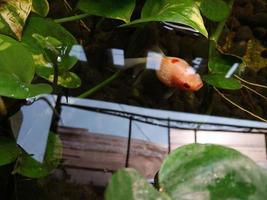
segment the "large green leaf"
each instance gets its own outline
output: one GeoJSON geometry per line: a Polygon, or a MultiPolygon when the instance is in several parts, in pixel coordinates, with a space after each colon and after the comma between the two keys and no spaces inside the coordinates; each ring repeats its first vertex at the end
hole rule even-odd
{"type": "Polygon", "coordinates": [[[32,11],[44,17],[47,16],[47,15],[49,11],[49,4],[47,0],[32,0],[32,11]]]}
{"type": "Polygon", "coordinates": [[[0,35],[0,72],[4,72],[12,74],[16,76],[22,81],[26,83],[30,83],[32,80],[34,75],[34,71],[35,69],[33,60],[31,52],[19,42],[9,37],[4,35],[0,35]]]}
{"type": "Polygon", "coordinates": [[[117,19],[121,20],[125,22],[129,22],[133,11],[135,6],[135,0],[107,0],[109,1],[103,0],[96,0],[98,1],[92,0],[79,0],[77,7],[84,12],[93,15],[101,16],[109,18],[117,19]]]}
{"type": "Polygon", "coordinates": [[[8,164],[15,161],[18,156],[19,152],[19,150],[16,144],[15,139],[8,138],[4,137],[0,137],[0,166],[8,164]]]}
{"type": "Polygon", "coordinates": [[[21,81],[18,77],[13,74],[6,73],[4,72],[0,72],[0,96],[4,96],[19,99],[24,99],[42,94],[47,94],[52,92],[52,88],[50,85],[46,84],[29,84],[21,81]]]}
{"type": "Polygon", "coordinates": [[[34,63],[31,52],[24,46],[19,42],[9,37],[4,35],[0,35],[0,92],[0,96],[4,96],[9,97],[21,99],[38,95],[44,93],[50,93],[52,90],[50,86],[46,84],[38,84],[34,85],[30,84],[34,76],[35,70],[34,63]]]}
{"type": "Polygon", "coordinates": [[[174,199],[199,200],[233,200],[231,199],[242,200],[248,199],[253,200],[263,200],[267,199],[267,172],[256,164],[250,159],[237,151],[232,149],[217,145],[203,144],[191,144],[179,148],[172,152],[163,163],[159,173],[159,182],[161,189],[170,195],[174,199]]]}
{"type": "Polygon", "coordinates": [[[25,22],[32,8],[32,0],[1,0],[0,7],[0,33],[8,35],[13,36],[20,40],[25,22]]]}
{"type": "Polygon", "coordinates": [[[56,23],[52,20],[38,17],[29,17],[28,24],[25,29],[23,36],[22,41],[28,45],[32,52],[36,68],[36,72],[38,75],[51,81],[50,77],[54,75],[54,62],[58,62],[59,78],[62,81],[58,83],[66,87],[77,87],[79,81],[77,75],[75,81],[72,73],[67,73],[77,62],[77,58],[70,56],[69,53],[73,45],[77,44],[76,39],[65,29],[60,25],[56,23]],[[54,52],[48,52],[52,46],[59,52],[58,55],[54,52]],[[60,63],[58,59],[54,59],[54,55],[60,58],[60,63]],[[55,40],[58,46],[54,47],[55,40]],[[40,38],[43,38],[43,43],[40,38]]]}
{"type": "Polygon", "coordinates": [[[201,3],[200,8],[203,15],[209,19],[213,21],[214,21],[218,22],[226,19],[230,13],[231,9],[230,8],[225,1],[221,0],[202,0],[201,3]]]}
{"type": "Polygon", "coordinates": [[[233,90],[241,89],[242,87],[242,85],[239,80],[238,80],[234,78],[226,78],[224,74],[207,74],[209,75],[205,75],[202,77],[204,81],[208,83],[208,84],[219,88],[233,90]]]}
{"type": "Polygon", "coordinates": [[[44,177],[48,175],[59,165],[62,155],[62,144],[60,138],[56,135],[52,133],[50,133],[48,139],[44,161],[43,163],[40,163],[35,160],[29,155],[28,156],[25,152],[21,157],[19,157],[16,169],[14,169],[14,173],[18,173],[27,177],[34,178],[40,178],[44,177]]]}
{"type": "Polygon", "coordinates": [[[111,180],[106,190],[105,195],[105,199],[108,200],[170,200],[170,199],[166,194],[162,193],[161,193],[156,190],[142,177],[141,177],[137,171],[133,169],[128,168],[126,169],[122,169],[118,171],[113,175],[111,180]]]}
{"type": "Polygon", "coordinates": [[[135,20],[128,24],[128,25],[146,22],[155,21],[165,21],[183,24],[191,27],[195,29],[205,36],[207,37],[208,35],[207,31],[204,25],[204,24],[199,8],[199,2],[195,0],[187,0],[183,1],[171,0],[147,0],[143,8],[141,16],[141,19],[135,20]]]}

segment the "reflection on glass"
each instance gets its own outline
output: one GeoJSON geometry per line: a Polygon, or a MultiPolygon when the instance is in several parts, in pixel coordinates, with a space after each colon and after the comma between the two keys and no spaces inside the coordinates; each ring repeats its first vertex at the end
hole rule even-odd
{"type": "Polygon", "coordinates": [[[227,73],[226,72],[225,78],[230,78],[238,68],[240,64],[238,63],[234,63],[227,73]]]}
{"type": "Polygon", "coordinates": [[[190,27],[184,25],[174,24],[176,23],[163,22],[163,23],[166,27],[180,30],[183,30],[195,33],[199,33],[200,32],[190,27]]]}
{"type": "Polygon", "coordinates": [[[163,58],[162,54],[156,52],[150,51],[149,51],[147,55],[147,59],[146,68],[148,69],[159,70],[162,62],[162,58],[163,58]]]}
{"type": "Polygon", "coordinates": [[[193,66],[192,67],[197,70],[198,69],[200,68],[201,64],[202,64],[204,59],[200,57],[197,57],[193,60],[192,61],[193,66]]]}
{"type": "Polygon", "coordinates": [[[72,56],[78,59],[78,60],[86,62],[87,60],[87,58],[84,50],[82,46],[80,45],[73,45],[70,51],[69,56],[72,56]]]}
{"type": "Polygon", "coordinates": [[[125,65],[124,58],[124,50],[120,49],[111,49],[111,53],[112,61],[115,66],[123,66],[125,65]]]}
{"type": "Polygon", "coordinates": [[[26,105],[21,108],[22,114],[23,119],[20,128],[17,140],[17,144],[18,144],[29,154],[35,159],[40,162],[43,162],[46,147],[48,136],[50,126],[53,112],[53,108],[51,108],[51,104],[53,106],[55,105],[55,101],[53,97],[49,95],[42,98],[46,98],[48,102],[40,99],[34,102],[30,105],[26,105]],[[50,104],[47,103],[50,102],[50,104]]]}

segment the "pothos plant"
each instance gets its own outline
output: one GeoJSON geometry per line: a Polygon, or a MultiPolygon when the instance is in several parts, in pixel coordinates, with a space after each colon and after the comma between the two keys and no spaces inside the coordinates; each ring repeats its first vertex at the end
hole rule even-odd
{"type": "MultiPolygon", "coordinates": [[[[11,108],[8,103],[14,99],[21,100],[38,95],[52,92],[57,93],[61,87],[70,88],[76,88],[80,86],[81,81],[78,75],[70,71],[77,61],[75,57],[70,56],[69,52],[73,46],[77,44],[76,39],[60,24],[85,18],[91,15],[95,15],[120,20],[124,22],[121,28],[147,23],[154,21],[165,21],[187,25],[195,29],[210,41],[209,56],[209,64],[208,62],[209,73],[203,77],[207,84],[211,85],[222,97],[226,98],[217,88],[233,90],[241,89],[243,79],[236,75],[227,79],[224,74],[231,68],[234,63],[243,63],[239,57],[223,53],[218,46],[218,41],[230,14],[234,0],[162,0],[158,1],[150,0],[146,0],[141,12],[141,17],[133,21],[130,20],[133,12],[136,6],[135,0],[111,0],[107,1],[93,0],[80,0],[77,2],[75,15],[59,19],[50,19],[46,17],[49,11],[49,4],[47,0],[23,0],[19,1],[11,0],[0,0],[0,112],[1,120],[5,119],[9,116],[11,108]],[[203,17],[207,21],[211,21],[215,25],[213,29],[208,31],[205,26],[203,17]],[[39,83],[40,79],[45,79],[47,83],[39,83]]],[[[0,142],[0,166],[15,162],[13,173],[18,173],[33,178],[38,178],[48,175],[59,163],[61,156],[62,146],[59,137],[55,134],[51,132],[49,136],[45,158],[43,163],[39,163],[33,159],[17,146],[15,140],[10,131],[6,131],[1,135],[0,142]]],[[[118,72],[111,77],[99,85],[80,95],[80,97],[85,97],[100,89],[122,73],[118,72]]],[[[126,170],[122,172],[132,174],[132,170],[126,170]]],[[[260,119],[265,120],[251,113],[249,113],[260,119]]],[[[69,4],[66,0],[63,3],[69,4]]]]}

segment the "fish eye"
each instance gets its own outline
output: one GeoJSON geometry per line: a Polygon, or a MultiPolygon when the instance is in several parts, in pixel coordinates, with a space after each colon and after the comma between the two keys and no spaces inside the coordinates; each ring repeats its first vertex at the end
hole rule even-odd
{"type": "Polygon", "coordinates": [[[189,89],[190,87],[190,85],[186,83],[184,83],[183,86],[184,88],[189,89]]]}

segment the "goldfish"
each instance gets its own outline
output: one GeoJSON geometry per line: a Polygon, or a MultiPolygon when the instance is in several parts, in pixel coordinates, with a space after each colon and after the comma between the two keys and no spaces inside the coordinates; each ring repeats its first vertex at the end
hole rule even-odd
{"type": "Polygon", "coordinates": [[[121,66],[124,66],[124,70],[134,66],[142,64],[146,64],[147,68],[155,70],[157,78],[164,84],[169,87],[176,88],[192,92],[197,91],[204,86],[200,76],[193,67],[188,64],[184,59],[176,57],[170,57],[166,56],[161,52],[160,54],[154,52],[146,57],[138,58],[128,58],[124,59],[122,58],[118,59],[119,54],[115,56],[113,54],[113,58],[116,58],[113,63],[120,63],[121,66]]]}
{"type": "Polygon", "coordinates": [[[196,72],[194,68],[192,67],[183,59],[175,57],[164,57],[161,59],[161,63],[159,69],[156,70],[156,74],[158,79],[167,86],[169,87],[180,88],[180,89],[193,92],[199,90],[203,85],[200,75],[196,72]]]}

